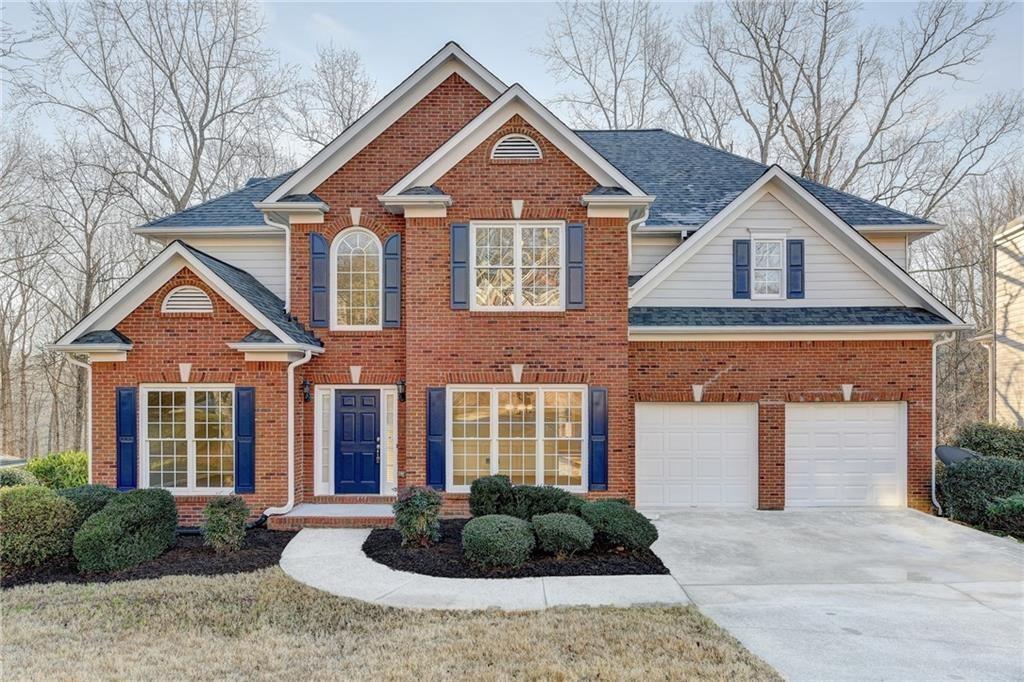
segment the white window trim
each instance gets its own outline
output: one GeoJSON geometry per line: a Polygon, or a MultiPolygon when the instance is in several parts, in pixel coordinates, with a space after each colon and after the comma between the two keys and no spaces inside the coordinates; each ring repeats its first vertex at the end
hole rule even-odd
{"type": "Polygon", "coordinates": [[[565,311],[565,280],[566,274],[565,221],[541,221],[519,220],[503,221],[489,220],[487,221],[471,221],[470,226],[470,242],[469,246],[470,270],[470,310],[493,312],[532,312],[565,311]],[[476,303],[477,270],[476,245],[476,229],[488,227],[514,227],[514,303],[510,306],[482,306],[476,303]],[[559,296],[558,304],[554,306],[525,306],[522,301],[522,268],[521,231],[522,227],[557,227],[559,235],[559,296]]]}
{"type": "MultiPolygon", "coordinates": [[[[491,450],[490,455],[491,475],[498,473],[496,396],[499,391],[538,391],[538,423],[543,426],[543,398],[546,391],[554,392],[577,391],[582,394],[581,471],[581,484],[577,486],[555,486],[574,493],[584,493],[588,491],[589,477],[589,409],[588,386],[575,384],[490,384],[484,385],[464,384],[446,386],[446,414],[445,457],[446,491],[454,493],[469,493],[471,485],[454,485],[452,420],[453,414],[453,394],[457,391],[489,391],[491,395],[491,450]]],[[[536,457],[537,477],[535,485],[543,485],[544,459],[544,444],[543,427],[537,430],[537,453],[536,457]]]]}
{"type": "Polygon", "coordinates": [[[232,397],[233,434],[237,424],[236,416],[235,385],[229,384],[172,383],[170,384],[143,384],[139,386],[138,426],[140,461],[139,488],[150,488],[149,479],[149,464],[148,411],[148,393],[153,392],[175,390],[186,390],[186,423],[187,461],[187,488],[163,488],[175,496],[220,495],[234,494],[234,487],[199,487],[195,486],[196,474],[196,453],[194,431],[195,427],[194,416],[194,392],[199,391],[231,391],[232,397]]]}
{"type": "Polygon", "coordinates": [[[751,234],[750,263],[750,291],[752,300],[782,300],[786,298],[787,289],[786,262],[787,239],[785,235],[767,234],[751,234]],[[763,243],[774,242],[780,244],[780,268],[756,268],[756,246],[758,242],[763,243]],[[755,275],[757,270],[767,271],[778,270],[780,274],[780,288],[778,294],[756,294],[755,275]]]}
{"type": "Polygon", "coordinates": [[[384,288],[383,283],[383,246],[381,241],[375,233],[361,226],[353,226],[343,230],[336,235],[331,244],[330,251],[330,331],[376,331],[382,329],[384,288]],[[368,235],[376,242],[378,250],[378,318],[379,322],[375,325],[341,325],[338,321],[337,298],[337,263],[338,249],[343,239],[354,232],[359,232],[368,235]]]}
{"type": "Polygon", "coordinates": [[[333,488],[334,480],[335,396],[337,390],[378,390],[380,394],[381,456],[378,495],[389,495],[397,493],[398,488],[397,467],[398,434],[397,416],[398,406],[397,389],[395,385],[324,384],[316,386],[314,390],[314,409],[315,413],[314,434],[314,494],[318,496],[332,496],[336,494],[333,488]],[[328,423],[330,455],[328,463],[329,473],[328,481],[324,482],[321,478],[323,463],[323,416],[320,408],[322,400],[327,400],[330,406],[328,423]],[[389,430],[393,434],[394,449],[387,448],[389,430]],[[388,410],[388,396],[394,396],[394,411],[388,410]]]}

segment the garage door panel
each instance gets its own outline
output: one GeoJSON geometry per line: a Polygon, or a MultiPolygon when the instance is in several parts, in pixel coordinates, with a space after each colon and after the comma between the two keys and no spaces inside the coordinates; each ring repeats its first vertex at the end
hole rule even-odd
{"type": "Polygon", "coordinates": [[[757,428],[756,405],[743,404],[636,403],[636,460],[638,506],[657,507],[688,506],[755,506],[757,428]],[[660,467],[649,464],[655,461],[661,462],[660,467]]]}
{"type": "Polygon", "coordinates": [[[905,502],[905,411],[900,403],[812,403],[786,405],[786,506],[903,506],[905,502]]]}

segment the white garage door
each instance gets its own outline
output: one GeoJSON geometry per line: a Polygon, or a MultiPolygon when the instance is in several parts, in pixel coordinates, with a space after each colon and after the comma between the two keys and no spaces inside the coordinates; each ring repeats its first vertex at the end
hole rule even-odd
{"type": "Polygon", "coordinates": [[[813,404],[786,404],[786,507],[837,506],[904,506],[906,497],[905,412],[904,403],[817,403],[813,404]]]}
{"type": "Polygon", "coordinates": [[[757,409],[753,404],[636,403],[636,461],[637,507],[644,509],[653,509],[690,506],[715,506],[754,507],[756,502],[757,438],[757,409]]]}

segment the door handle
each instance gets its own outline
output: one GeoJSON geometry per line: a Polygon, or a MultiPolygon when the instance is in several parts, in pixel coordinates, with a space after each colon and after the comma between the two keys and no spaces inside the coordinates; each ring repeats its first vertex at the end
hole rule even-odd
{"type": "Polygon", "coordinates": [[[381,455],[379,437],[377,440],[375,454],[375,463],[379,465],[380,463],[380,459],[381,455]]]}

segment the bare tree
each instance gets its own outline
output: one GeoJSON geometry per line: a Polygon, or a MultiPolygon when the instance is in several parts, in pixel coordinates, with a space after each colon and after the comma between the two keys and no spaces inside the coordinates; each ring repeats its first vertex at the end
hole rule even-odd
{"type": "Polygon", "coordinates": [[[364,113],[375,102],[376,84],[366,71],[361,58],[354,50],[329,46],[317,49],[317,59],[311,78],[303,82],[289,94],[290,106],[289,119],[291,132],[314,152],[325,146],[364,113]]]}
{"type": "Polygon", "coordinates": [[[254,115],[274,111],[292,79],[277,66],[274,54],[260,43],[262,19],[251,5],[241,0],[154,0],[143,4],[126,0],[89,0],[81,4],[34,3],[39,33],[46,36],[47,54],[37,62],[38,71],[30,78],[19,78],[20,91],[26,102],[63,114],[103,136],[108,157],[100,162],[112,177],[116,177],[135,202],[136,213],[144,217],[178,210],[237,186],[239,155],[262,146],[254,142],[272,128],[252,125],[254,115]]]}

